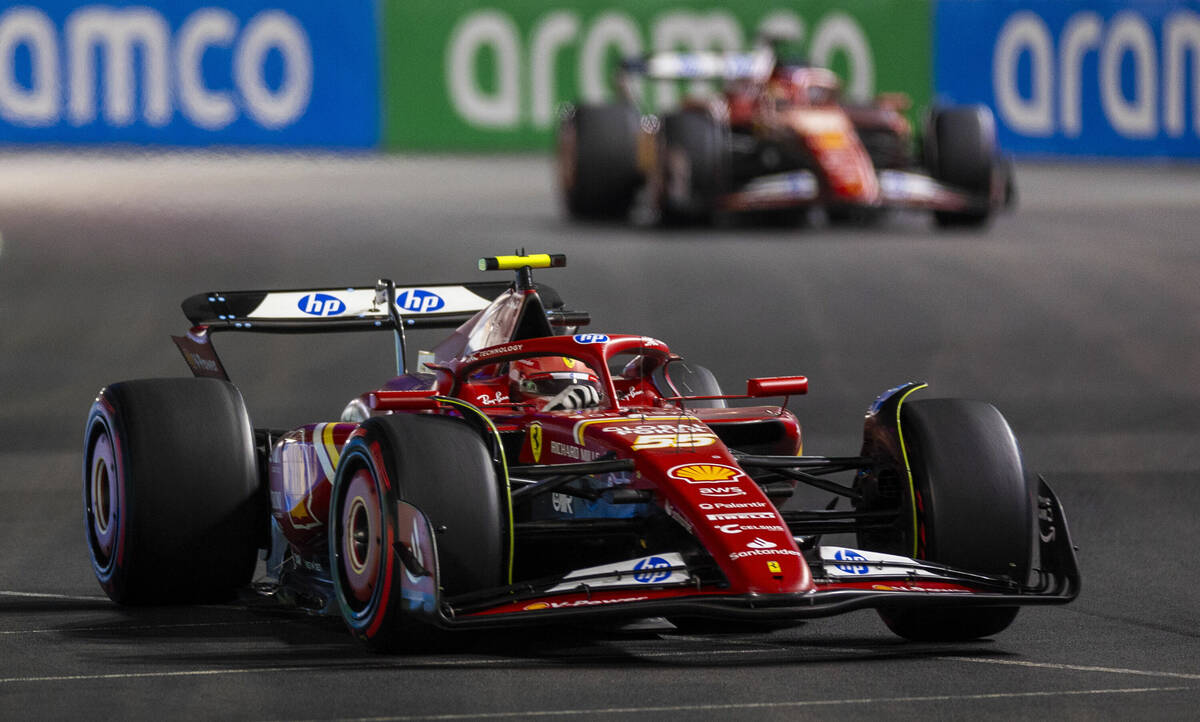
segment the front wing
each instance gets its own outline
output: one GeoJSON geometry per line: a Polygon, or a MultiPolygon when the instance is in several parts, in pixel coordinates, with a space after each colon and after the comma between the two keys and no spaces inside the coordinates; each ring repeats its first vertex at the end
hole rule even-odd
{"type": "Polygon", "coordinates": [[[1039,485],[1038,553],[1030,584],[1019,584],[1009,579],[975,574],[928,562],[868,551],[819,546],[809,558],[816,588],[806,593],[744,594],[702,583],[688,573],[688,568],[679,554],[665,554],[579,571],[560,577],[443,599],[438,592],[435,539],[423,514],[409,505],[401,517],[414,527],[400,530],[398,539],[420,539],[433,554],[415,554],[401,541],[396,551],[407,572],[402,575],[405,599],[413,601],[407,611],[445,630],[539,624],[570,618],[632,618],[662,616],[687,616],[734,620],[795,620],[831,616],[865,608],[917,606],[1002,606],[1064,604],[1076,598],[1081,584],[1075,553],[1061,505],[1044,480],[1039,485]],[[425,564],[414,562],[423,556],[425,564]]]}
{"type": "MultiPolygon", "coordinates": [[[[880,191],[877,208],[901,208],[958,212],[987,209],[992,201],[987,197],[975,195],[942,183],[925,174],[909,171],[884,169],[877,173],[880,191]]],[[[722,209],[730,211],[751,211],[815,205],[834,201],[826,198],[816,175],[807,169],[757,177],[737,190],[722,197],[720,202],[722,209]]]]}

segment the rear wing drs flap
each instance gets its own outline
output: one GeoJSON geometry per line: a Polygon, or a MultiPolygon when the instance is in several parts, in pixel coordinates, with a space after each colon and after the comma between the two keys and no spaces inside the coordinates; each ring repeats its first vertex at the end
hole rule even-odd
{"type": "MultiPolygon", "coordinates": [[[[241,331],[267,333],[316,333],[392,329],[392,315],[389,311],[387,299],[389,292],[394,294],[396,311],[405,328],[454,328],[466,321],[512,286],[506,282],[443,284],[397,287],[382,281],[372,286],[284,290],[213,292],[197,294],[185,299],[181,305],[185,314],[194,327],[205,326],[210,331],[241,331]]],[[[541,287],[542,294],[558,296],[547,288],[541,287]]]]}
{"type": "Polygon", "coordinates": [[[725,52],[721,53],[708,51],[686,52],[660,52],[624,61],[622,68],[625,72],[640,75],[653,80],[731,80],[740,79],[765,80],[773,70],[775,63],[774,53],[769,48],[759,48],[750,52],[725,52]]]}

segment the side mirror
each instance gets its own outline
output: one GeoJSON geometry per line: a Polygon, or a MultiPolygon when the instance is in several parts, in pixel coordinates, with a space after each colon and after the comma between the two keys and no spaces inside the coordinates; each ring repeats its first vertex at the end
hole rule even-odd
{"type": "Polygon", "coordinates": [[[787,376],[785,377],[771,377],[755,378],[747,380],[747,396],[753,397],[803,395],[807,393],[808,387],[808,379],[804,376],[787,376]]]}
{"type": "Polygon", "coordinates": [[[372,392],[367,395],[367,406],[373,410],[380,411],[400,411],[425,410],[438,408],[440,402],[435,398],[436,392],[429,390],[401,391],[380,390],[372,392]]]}

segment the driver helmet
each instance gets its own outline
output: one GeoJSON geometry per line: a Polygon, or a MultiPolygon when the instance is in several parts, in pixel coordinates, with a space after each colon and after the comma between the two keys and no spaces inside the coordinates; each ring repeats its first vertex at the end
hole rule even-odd
{"type": "Polygon", "coordinates": [[[788,105],[796,103],[800,100],[800,88],[792,68],[785,67],[776,67],[768,81],[767,88],[769,95],[780,105],[788,105]]]}
{"type": "Polygon", "coordinates": [[[512,397],[516,399],[549,399],[555,397],[565,390],[573,386],[589,387],[595,391],[598,399],[601,392],[600,378],[591,368],[582,362],[569,357],[547,356],[516,360],[511,363],[509,375],[512,397]]]}

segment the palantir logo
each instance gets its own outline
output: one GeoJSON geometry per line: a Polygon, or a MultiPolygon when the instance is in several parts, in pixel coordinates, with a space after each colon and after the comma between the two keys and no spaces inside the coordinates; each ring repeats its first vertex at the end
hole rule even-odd
{"type": "Polygon", "coordinates": [[[653,583],[665,581],[671,574],[671,565],[667,560],[657,556],[652,556],[638,561],[634,567],[635,571],[634,580],[640,583],[653,583]]]}
{"type": "Polygon", "coordinates": [[[399,294],[396,301],[398,307],[404,311],[419,313],[425,313],[437,311],[445,306],[445,300],[435,293],[419,289],[412,289],[399,294]]]}
{"type": "Polygon", "coordinates": [[[305,314],[322,317],[335,316],[343,313],[346,309],[346,304],[337,297],[322,293],[313,293],[303,296],[298,303],[298,308],[305,314]]]}

